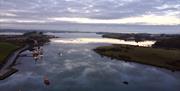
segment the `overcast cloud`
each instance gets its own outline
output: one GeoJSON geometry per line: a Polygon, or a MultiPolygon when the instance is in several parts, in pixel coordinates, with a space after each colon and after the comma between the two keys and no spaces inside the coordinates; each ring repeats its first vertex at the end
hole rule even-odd
{"type": "Polygon", "coordinates": [[[180,0],[0,0],[0,21],[1,27],[12,26],[23,24],[32,24],[30,25],[37,24],[46,24],[44,25],[51,24],[64,24],[68,23],[85,24],[121,24],[154,25],[180,25],[180,0]]]}

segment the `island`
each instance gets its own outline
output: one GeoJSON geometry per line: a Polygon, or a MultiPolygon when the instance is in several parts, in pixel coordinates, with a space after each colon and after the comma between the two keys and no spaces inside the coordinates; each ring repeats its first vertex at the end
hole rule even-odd
{"type": "MultiPolygon", "coordinates": [[[[101,55],[102,56],[106,56],[111,58],[112,59],[116,59],[131,62],[135,62],[150,65],[158,67],[166,68],[170,70],[175,71],[180,70],[180,39],[179,35],[175,34],[176,35],[168,35],[163,34],[163,37],[160,33],[159,35],[155,34],[144,34],[146,35],[138,34],[128,34],[117,34],[113,35],[112,33],[110,34],[105,34],[101,36],[106,37],[108,37],[106,36],[113,38],[121,39],[121,37],[124,36],[122,39],[124,39],[128,40],[130,37],[135,36],[142,36],[137,39],[138,40],[156,40],[156,43],[154,44],[150,47],[135,46],[131,45],[113,44],[109,46],[101,46],[94,49],[94,51],[101,55]],[[119,35],[119,37],[117,36],[119,35]],[[151,35],[151,39],[150,37],[151,35]],[[117,37],[114,37],[115,36],[117,37]],[[143,36],[145,37],[142,37],[143,36]],[[155,37],[152,37],[153,36],[155,37]]],[[[136,38],[137,37],[132,37],[134,38],[130,40],[136,40],[136,38]]]]}

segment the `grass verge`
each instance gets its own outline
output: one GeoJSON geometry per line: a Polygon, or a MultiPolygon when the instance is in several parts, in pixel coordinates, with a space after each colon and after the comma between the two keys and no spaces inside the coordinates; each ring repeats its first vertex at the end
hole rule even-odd
{"type": "Polygon", "coordinates": [[[103,56],[111,57],[113,59],[117,59],[127,61],[131,61],[146,64],[155,66],[169,69],[174,71],[176,70],[180,70],[180,50],[176,49],[170,50],[157,48],[153,48],[141,47],[126,45],[112,45],[110,46],[105,46],[99,47],[95,49],[94,50],[94,51],[103,56]]]}
{"type": "Polygon", "coordinates": [[[15,50],[19,48],[19,46],[9,43],[3,42],[1,42],[0,45],[0,64],[3,64],[8,56],[15,50]]]}

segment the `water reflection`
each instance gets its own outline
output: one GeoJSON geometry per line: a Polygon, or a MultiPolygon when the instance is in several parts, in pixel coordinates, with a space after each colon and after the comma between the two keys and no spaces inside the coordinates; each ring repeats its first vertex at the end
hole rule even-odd
{"type": "Polygon", "coordinates": [[[154,41],[141,41],[143,42],[128,41],[123,40],[108,38],[80,38],[68,39],[64,39],[60,38],[62,39],[52,39],[51,42],[61,43],[72,44],[81,44],[96,43],[101,43],[116,44],[126,44],[131,45],[146,46],[147,47],[152,45],[156,42],[154,41]]]}
{"type": "Polygon", "coordinates": [[[0,32],[0,35],[22,35],[24,33],[18,32],[0,32]]]}
{"type": "MultiPolygon", "coordinates": [[[[16,61],[22,63],[15,66],[19,71],[7,79],[0,82],[0,91],[17,91],[21,88],[21,91],[136,91],[134,90],[143,91],[179,91],[180,87],[180,72],[172,72],[168,70],[163,69],[145,65],[134,63],[115,60],[112,60],[106,57],[102,57],[91,50],[96,47],[102,45],[95,43],[75,44],[51,42],[50,44],[44,46],[44,60],[35,63],[33,59],[29,57],[21,57],[16,61]],[[47,75],[52,84],[48,87],[44,85],[43,80],[44,75],[47,75]],[[63,53],[63,57],[58,55],[59,51],[63,53]],[[124,80],[130,83],[127,85],[123,84],[124,80]]],[[[63,35],[66,36],[68,35],[63,35]]]]}

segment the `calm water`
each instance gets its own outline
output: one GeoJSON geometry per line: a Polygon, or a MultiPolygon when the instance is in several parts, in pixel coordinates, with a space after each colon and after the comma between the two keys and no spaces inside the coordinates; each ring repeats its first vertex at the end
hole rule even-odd
{"type": "MultiPolygon", "coordinates": [[[[44,56],[43,60],[36,62],[30,57],[20,57],[17,61],[17,65],[15,66],[19,71],[7,79],[0,81],[0,91],[180,91],[180,72],[172,72],[168,70],[154,67],[140,64],[121,61],[116,60],[112,60],[106,57],[102,57],[92,51],[92,49],[102,45],[110,45],[105,43],[76,43],[56,42],[51,42],[44,46],[44,56]],[[45,75],[48,77],[51,83],[50,86],[45,86],[43,82],[43,78],[45,75]],[[122,83],[125,81],[130,83],[127,85],[122,83]],[[57,55],[60,51],[63,55],[61,56],[57,55]]],[[[65,33],[61,34],[55,34],[61,36],[64,41],[70,38],[71,40],[79,38],[100,38],[100,35],[93,34],[70,33],[72,34],[65,33]]],[[[31,55],[28,51],[23,53],[31,55]]]]}

